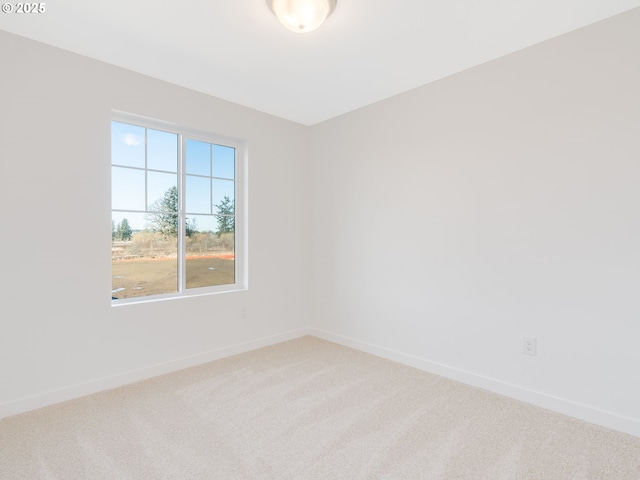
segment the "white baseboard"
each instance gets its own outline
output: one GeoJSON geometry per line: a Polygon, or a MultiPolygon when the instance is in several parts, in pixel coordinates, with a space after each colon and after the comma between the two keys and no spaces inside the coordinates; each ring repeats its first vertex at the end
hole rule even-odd
{"type": "Polygon", "coordinates": [[[425,359],[383,347],[311,327],[310,334],[323,339],[380,357],[410,366],[431,373],[477,387],[581,420],[635,436],[640,438],[640,421],[579,403],[497,380],[471,372],[455,368],[425,359]]]}
{"type": "Polygon", "coordinates": [[[191,367],[260,348],[311,334],[310,329],[302,328],[216,349],[201,353],[102,378],[18,399],[4,403],[0,403],[0,419],[98,392],[118,387],[164,374],[191,367]]]}
{"type": "Polygon", "coordinates": [[[579,403],[497,380],[387,348],[314,328],[303,328],[228,346],[135,370],[97,379],[0,404],[0,419],[47,406],[183,369],[308,335],[313,335],[317,337],[444,377],[487,390],[559,413],[583,420],[598,425],[635,436],[640,438],[640,421],[579,403]]]}

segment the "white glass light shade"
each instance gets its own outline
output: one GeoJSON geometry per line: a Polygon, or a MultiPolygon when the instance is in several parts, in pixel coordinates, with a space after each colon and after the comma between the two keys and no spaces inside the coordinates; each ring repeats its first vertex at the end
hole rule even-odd
{"type": "Polygon", "coordinates": [[[337,0],[267,0],[268,4],[283,25],[290,30],[299,33],[308,33],[318,28],[333,11],[337,0]]]}

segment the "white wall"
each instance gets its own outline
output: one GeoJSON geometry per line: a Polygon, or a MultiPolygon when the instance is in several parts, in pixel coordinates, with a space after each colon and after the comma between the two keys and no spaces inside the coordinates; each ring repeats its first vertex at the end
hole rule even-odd
{"type": "MultiPolygon", "coordinates": [[[[627,13],[312,127],[315,189],[314,210],[313,323],[322,336],[640,435],[640,78],[640,9],[627,13]],[[522,355],[523,336],[538,337],[538,357],[522,355]]],[[[416,61],[429,61],[416,50],[416,61]]]]}
{"type": "Polygon", "coordinates": [[[0,31],[0,149],[2,224],[2,310],[0,322],[0,417],[58,400],[286,338],[307,324],[308,284],[308,128],[0,31]],[[249,291],[112,308],[110,252],[110,113],[113,108],[249,141],[249,291]],[[241,307],[248,307],[248,319],[240,319],[241,307]]]}

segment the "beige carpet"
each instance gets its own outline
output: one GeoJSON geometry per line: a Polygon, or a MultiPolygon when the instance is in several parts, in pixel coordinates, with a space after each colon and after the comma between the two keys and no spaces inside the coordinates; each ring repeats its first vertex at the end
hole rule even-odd
{"type": "Polygon", "coordinates": [[[6,419],[0,421],[0,480],[198,479],[404,479],[533,479],[537,480],[640,479],[640,439],[601,428],[312,337],[302,338],[6,419]]]}

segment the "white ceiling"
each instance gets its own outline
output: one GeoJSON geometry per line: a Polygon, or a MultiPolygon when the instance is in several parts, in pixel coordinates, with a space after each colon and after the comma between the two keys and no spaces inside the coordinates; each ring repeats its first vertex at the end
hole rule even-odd
{"type": "Polygon", "coordinates": [[[293,33],[281,26],[264,0],[54,0],[46,3],[46,12],[41,14],[0,14],[0,29],[27,37],[180,85],[306,125],[311,125],[614,15],[640,6],[639,0],[338,0],[335,12],[320,29],[306,35],[293,33]]]}

